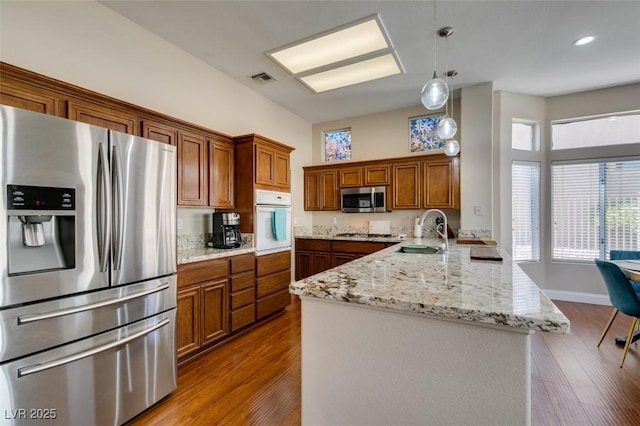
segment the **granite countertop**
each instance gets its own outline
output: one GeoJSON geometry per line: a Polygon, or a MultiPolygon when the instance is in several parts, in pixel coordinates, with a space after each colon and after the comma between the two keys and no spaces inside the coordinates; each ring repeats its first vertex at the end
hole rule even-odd
{"type": "Polygon", "coordinates": [[[433,239],[417,239],[409,238],[405,241],[367,256],[291,284],[289,292],[301,296],[307,296],[433,316],[523,329],[562,333],[570,333],[570,322],[564,315],[508,255],[501,251],[504,262],[470,260],[470,246],[454,244],[450,240],[450,251],[445,254],[410,254],[396,252],[401,245],[416,244],[439,245],[441,241],[433,239]]]}
{"type": "Polygon", "coordinates": [[[308,239],[331,240],[356,241],[381,242],[401,242],[407,239],[402,239],[397,236],[383,236],[364,234],[356,234],[347,236],[341,235],[334,235],[314,234],[309,235],[295,235],[294,238],[297,239],[308,239]]]}
{"type": "Polygon", "coordinates": [[[192,249],[180,250],[177,251],[177,263],[178,265],[221,258],[255,252],[255,247],[251,246],[242,246],[239,248],[225,249],[209,248],[205,247],[192,249]]]}

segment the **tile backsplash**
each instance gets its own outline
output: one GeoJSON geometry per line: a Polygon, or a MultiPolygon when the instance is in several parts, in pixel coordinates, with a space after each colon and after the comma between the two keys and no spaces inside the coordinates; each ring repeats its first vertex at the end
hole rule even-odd
{"type": "MultiPolygon", "coordinates": [[[[180,251],[203,248],[208,246],[206,244],[212,241],[212,233],[201,233],[199,234],[177,234],[177,250],[180,251]]],[[[253,247],[253,233],[242,233],[242,246],[253,247]]]]}

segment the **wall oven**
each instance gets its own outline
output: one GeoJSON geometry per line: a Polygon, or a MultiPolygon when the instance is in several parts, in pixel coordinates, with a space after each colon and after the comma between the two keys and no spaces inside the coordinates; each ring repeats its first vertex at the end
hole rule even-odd
{"type": "Polygon", "coordinates": [[[380,187],[371,187],[347,188],[341,189],[341,204],[342,212],[347,213],[362,213],[383,212],[387,212],[386,187],[382,186],[380,187]]]}
{"type": "Polygon", "coordinates": [[[291,234],[292,230],[291,225],[291,194],[287,193],[263,190],[255,190],[255,197],[256,202],[255,209],[255,236],[256,256],[291,250],[291,234]]]}

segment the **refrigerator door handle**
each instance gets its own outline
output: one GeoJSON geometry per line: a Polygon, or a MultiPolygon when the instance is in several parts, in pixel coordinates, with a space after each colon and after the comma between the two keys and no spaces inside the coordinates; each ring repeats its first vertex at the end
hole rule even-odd
{"type": "Polygon", "coordinates": [[[97,203],[98,245],[99,267],[100,272],[106,272],[107,270],[111,231],[111,226],[109,216],[111,209],[111,192],[108,168],[106,149],[106,143],[99,143],[98,150],[97,181],[98,179],[97,196],[97,203]]]}
{"type": "Polygon", "coordinates": [[[122,263],[123,246],[124,242],[123,240],[124,206],[123,181],[120,148],[115,144],[112,148],[112,171],[113,199],[113,229],[112,238],[114,250],[114,270],[120,270],[122,263]]]}
{"type": "Polygon", "coordinates": [[[93,303],[75,307],[47,312],[22,315],[18,317],[18,325],[21,325],[43,320],[51,319],[59,317],[96,309],[125,302],[134,299],[146,296],[169,289],[170,285],[166,283],[157,287],[140,292],[117,298],[93,303]]]}
{"type": "Polygon", "coordinates": [[[165,319],[150,327],[125,338],[118,340],[81,352],[75,354],[39,364],[35,364],[30,366],[19,368],[17,374],[18,378],[44,371],[53,368],[77,361],[117,347],[123,346],[169,324],[170,320],[169,319],[165,319]]]}

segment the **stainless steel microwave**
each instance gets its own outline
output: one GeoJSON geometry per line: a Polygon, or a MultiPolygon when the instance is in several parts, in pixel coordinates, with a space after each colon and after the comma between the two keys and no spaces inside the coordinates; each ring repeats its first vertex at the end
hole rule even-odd
{"type": "Polygon", "coordinates": [[[386,187],[382,186],[381,187],[341,188],[341,210],[345,213],[360,213],[383,212],[387,212],[386,187]]]}

